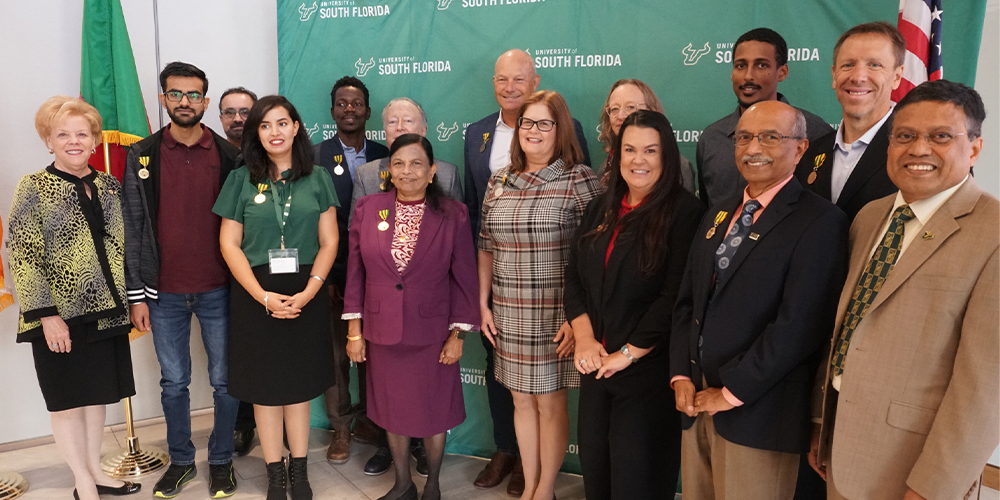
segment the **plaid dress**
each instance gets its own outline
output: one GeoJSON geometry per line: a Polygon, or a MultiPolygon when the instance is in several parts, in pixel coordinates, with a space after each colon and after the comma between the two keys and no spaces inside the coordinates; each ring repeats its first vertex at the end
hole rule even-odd
{"type": "Polygon", "coordinates": [[[479,249],[493,253],[493,315],[498,334],[495,353],[496,379],[508,389],[527,394],[543,394],[579,385],[579,374],[573,365],[573,356],[559,359],[553,339],[565,319],[563,304],[564,269],[567,263],[571,241],[587,204],[599,194],[599,182],[589,167],[580,164],[565,168],[560,160],[536,173],[511,174],[509,166],[495,172],[489,180],[482,209],[482,228],[479,239],[479,249]]]}

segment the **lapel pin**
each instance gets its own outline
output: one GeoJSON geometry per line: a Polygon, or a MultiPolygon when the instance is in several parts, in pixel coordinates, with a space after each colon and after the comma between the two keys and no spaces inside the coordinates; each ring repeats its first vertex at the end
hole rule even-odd
{"type": "Polygon", "coordinates": [[[925,231],[925,232],[922,237],[922,239],[926,240],[930,240],[934,238],[936,236],[932,233],[928,232],[925,231]]]}
{"type": "Polygon", "coordinates": [[[752,232],[749,235],[749,239],[755,241],[757,241],[758,240],[760,236],[758,233],[752,232]]]}

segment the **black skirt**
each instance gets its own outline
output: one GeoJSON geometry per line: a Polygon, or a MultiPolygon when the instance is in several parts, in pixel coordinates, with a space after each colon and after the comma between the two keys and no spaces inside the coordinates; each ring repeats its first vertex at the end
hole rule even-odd
{"type": "Polygon", "coordinates": [[[36,372],[40,387],[49,413],[87,406],[114,404],[124,398],[136,395],[128,335],[119,335],[91,342],[87,341],[87,332],[97,327],[95,323],[70,326],[71,351],[67,353],[57,353],[50,350],[43,335],[31,341],[36,372]]]}
{"type": "MultiPolygon", "coordinates": [[[[261,405],[274,406],[294,404],[312,400],[334,384],[333,343],[329,313],[330,301],[325,284],[295,319],[277,319],[269,316],[262,305],[234,280],[230,298],[231,302],[229,328],[229,370],[228,393],[239,400],[261,405]]],[[[310,278],[311,265],[301,266],[298,274],[270,274],[268,265],[253,267],[255,278],[265,290],[291,296],[304,290],[310,278]]]]}

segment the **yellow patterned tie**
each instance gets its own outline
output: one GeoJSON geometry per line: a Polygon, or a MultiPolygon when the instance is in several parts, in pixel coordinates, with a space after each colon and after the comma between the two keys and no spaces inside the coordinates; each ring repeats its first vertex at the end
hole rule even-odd
{"type": "Polygon", "coordinates": [[[864,317],[899,256],[904,233],[904,223],[916,217],[908,205],[902,205],[895,210],[893,217],[880,246],[876,248],[857,285],[847,310],[832,362],[832,373],[834,377],[842,375],[851,337],[860,322],[864,317]]]}

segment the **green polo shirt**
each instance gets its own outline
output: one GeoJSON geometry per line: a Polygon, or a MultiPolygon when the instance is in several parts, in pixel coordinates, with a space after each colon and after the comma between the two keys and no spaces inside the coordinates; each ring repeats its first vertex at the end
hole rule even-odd
{"type": "MultiPolygon", "coordinates": [[[[280,248],[282,231],[274,210],[274,190],[269,179],[262,180],[261,184],[266,184],[263,203],[255,203],[254,198],[261,192],[256,183],[252,183],[248,167],[244,166],[231,172],[221,190],[213,209],[214,213],[224,218],[237,221],[245,227],[241,247],[251,267],[268,264],[268,250],[280,248]]],[[[285,219],[284,238],[286,248],[297,248],[300,265],[312,264],[319,249],[318,227],[320,215],[331,208],[340,206],[332,179],[327,169],[315,166],[311,174],[290,183],[282,180],[276,184],[282,214],[290,191],[292,196],[289,214],[285,219]]],[[[286,179],[290,171],[284,171],[281,176],[286,179]]]]}

